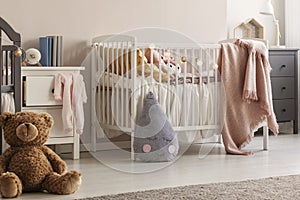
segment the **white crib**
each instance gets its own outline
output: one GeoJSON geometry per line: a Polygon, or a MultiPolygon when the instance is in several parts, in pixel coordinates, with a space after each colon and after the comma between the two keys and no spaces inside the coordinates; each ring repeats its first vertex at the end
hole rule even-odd
{"type": "MultiPolygon", "coordinates": [[[[100,127],[109,135],[110,133],[119,134],[120,132],[129,134],[131,139],[131,158],[134,159],[133,147],[135,122],[138,118],[142,108],[142,101],[147,92],[151,91],[155,93],[161,106],[178,135],[184,134],[187,138],[189,133],[195,133],[203,139],[214,137],[220,139],[220,135],[224,110],[225,98],[222,94],[223,89],[218,71],[217,59],[220,45],[216,44],[206,45],[184,44],[165,44],[137,43],[134,37],[123,35],[107,35],[98,37],[92,39],[94,53],[97,67],[92,69],[92,92],[91,107],[95,109],[92,115],[92,141],[95,147],[100,127]],[[163,57],[168,67],[171,61],[178,63],[177,67],[181,67],[181,72],[169,68],[164,72],[161,64],[154,64],[156,52],[163,57]],[[146,52],[150,50],[150,54],[146,57],[146,52]]],[[[268,135],[267,128],[264,128],[264,149],[267,149],[268,135]]]]}

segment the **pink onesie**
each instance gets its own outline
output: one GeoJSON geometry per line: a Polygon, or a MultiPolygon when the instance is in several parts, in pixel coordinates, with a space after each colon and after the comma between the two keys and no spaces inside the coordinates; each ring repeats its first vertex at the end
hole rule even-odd
{"type": "Polygon", "coordinates": [[[54,99],[58,100],[62,100],[63,102],[62,115],[62,119],[64,131],[68,132],[73,129],[73,118],[76,126],[76,132],[81,135],[83,131],[84,119],[83,103],[86,103],[87,99],[83,78],[81,74],[65,74],[57,73],[55,76],[54,99]]]}
{"type": "Polygon", "coordinates": [[[78,134],[82,134],[84,125],[84,114],[83,103],[86,103],[87,101],[86,91],[85,88],[85,84],[83,80],[83,76],[80,74],[74,74],[76,73],[72,74],[73,80],[73,88],[72,105],[72,109],[74,114],[74,118],[76,126],[76,131],[78,134]]]}

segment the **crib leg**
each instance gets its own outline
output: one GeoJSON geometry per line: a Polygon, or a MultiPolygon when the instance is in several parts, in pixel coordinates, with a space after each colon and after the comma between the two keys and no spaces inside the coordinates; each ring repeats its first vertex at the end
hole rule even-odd
{"type": "Polygon", "coordinates": [[[268,146],[269,140],[268,142],[269,138],[269,131],[267,126],[263,126],[263,150],[268,150],[268,146]]]}
{"type": "Polygon", "coordinates": [[[134,144],[133,146],[134,142],[134,132],[132,132],[131,135],[131,151],[130,149],[131,155],[131,160],[135,161],[133,160],[135,160],[134,149],[134,144]]]}
{"type": "Polygon", "coordinates": [[[223,144],[222,135],[221,133],[218,137],[218,142],[221,144],[223,144]]]}

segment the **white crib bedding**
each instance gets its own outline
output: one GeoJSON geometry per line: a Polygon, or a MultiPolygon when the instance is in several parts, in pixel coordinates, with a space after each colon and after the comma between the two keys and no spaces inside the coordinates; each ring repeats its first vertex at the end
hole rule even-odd
{"type": "MultiPolygon", "coordinates": [[[[133,118],[137,120],[142,110],[143,97],[151,90],[158,98],[158,100],[162,108],[167,115],[173,127],[182,126],[205,125],[212,125],[217,123],[216,109],[220,107],[215,105],[220,101],[220,97],[219,93],[220,87],[220,82],[211,82],[207,84],[188,84],[174,85],[158,84],[155,80],[148,78],[143,79],[137,76],[134,93],[136,113],[135,112],[133,118]]],[[[118,89],[112,89],[108,99],[107,96],[107,92],[105,98],[98,97],[99,112],[112,113],[109,117],[113,116],[115,123],[121,126],[126,126],[126,124],[130,124],[129,110],[125,111],[119,109],[130,109],[129,103],[126,100],[126,92],[121,93],[118,89]],[[129,120],[121,122],[121,118],[129,120]],[[116,113],[116,108],[118,108],[118,113],[116,113]],[[104,102],[105,106],[101,106],[104,102]],[[101,110],[101,108],[105,108],[105,110],[101,110]],[[105,102],[102,101],[104,98],[105,102]]],[[[110,86],[114,85],[114,88],[118,88],[121,84],[125,88],[132,89],[132,80],[125,77],[121,78],[118,75],[107,73],[106,76],[111,76],[109,83],[103,81],[103,85],[110,86]]],[[[203,130],[198,132],[198,137],[209,137],[216,133],[215,131],[209,130],[203,130]]],[[[189,141],[194,139],[195,135],[188,133],[183,135],[189,141]]],[[[115,137],[121,134],[118,132],[109,131],[108,137],[115,137]]],[[[110,119],[103,119],[103,115],[98,115],[99,121],[106,121],[110,119]]]]}
{"type": "Polygon", "coordinates": [[[15,106],[13,93],[12,92],[10,93],[1,93],[1,108],[2,112],[13,112],[14,114],[15,110],[15,106]]]}
{"type": "Polygon", "coordinates": [[[132,79],[128,76],[129,77],[125,76],[127,75],[121,76],[120,75],[108,72],[104,72],[102,76],[100,77],[99,84],[104,87],[117,87],[121,85],[125,88],[123,89],[132,88],[133,84],[133,83],[132,79]]]}
{"type": "MultiPolygon", "coordinates": [[[[125,89],[129,89],[133,88],[133,81],[130,77],[128,73],[128,75],[124,74],[123,76],[116,74],[108,72],[104,72],[99,81],[101,86],[106,87],[113,87],[117,88],[121,86],[125,89]]],[[[190,73],[186,73],[185,77],[183,73],[179,75],[178,79],[170,81],[170,85],[179,85],[184,84],[184,82],[188,84],[195,84],[216,82],[214,77],[213,75],[214,71],[211,71],[209,75],[210,76],[204,76],[200,77],[198,73],[193,75],[190,73]]],[[[148,85],[150,84],[155,85],[159,84],[158,82],[149,76],[150,77],[143,78],[139,76],[135,79],[135,83],[136,87],[147,84],[148,85]]],[[[166,83],[159,83],[162,84],[168,84],[166,83]]]]}

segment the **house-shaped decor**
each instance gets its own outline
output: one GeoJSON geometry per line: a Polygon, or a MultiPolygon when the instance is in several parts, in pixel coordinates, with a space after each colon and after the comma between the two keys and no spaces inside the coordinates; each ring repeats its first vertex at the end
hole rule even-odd
{"type": "Polygon", "coordinates": [[[263,25],[253,18],[251,18],[247,20],[246,19],[245,23],[251,30],[251,34],[250,38],[258,38],[263,39],[264,37],[264,29],[263,25]]]}
{"type": "Polygon", "coordinates": [[[233,33],[233,37],[236,38],[250,38],[252,34],[252,30],[251,29],[248,25],[243,22],[241,23],[235,27],[234,26],[233,33]]]}

